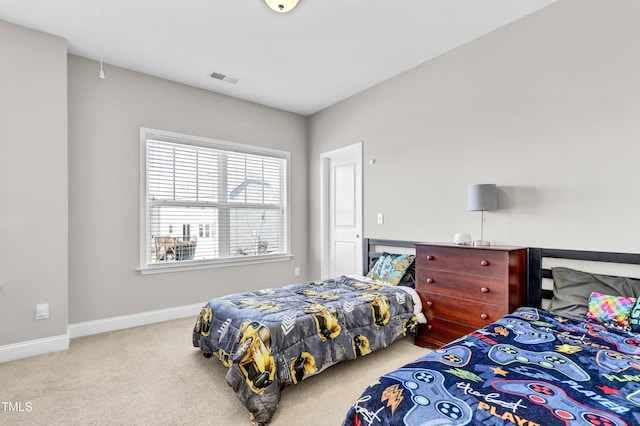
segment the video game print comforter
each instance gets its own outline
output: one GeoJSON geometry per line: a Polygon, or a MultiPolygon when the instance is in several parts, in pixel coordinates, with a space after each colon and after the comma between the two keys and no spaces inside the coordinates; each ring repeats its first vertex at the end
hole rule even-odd
{"type": "Polygon", "coordinates": [[[640,335],[609,330],[599,325],[572,320],[532,308],[521,308],[490,325],[453,342],[379,378],[354,402],[342,425],[370,426],[375,425],[513,425],[524,426],[585,425],[618,426],[640,424],[640,335]]]}
{"type": "Polygon", "coordinates": [[[281,390],[340,361],[354,359],[386,346],[416,329],[417,319],[414,309],[414,290],[410,288],[371,283],[343,276],[339,278],[316,282],[305,282],[281,287],[231,295],[211,300],[202,309],[193,332],[193,342],[207,357],[216,356],[229,368],[226,380],[249,411],[253,424],[265,424],[269,422],[279,403],[281,390]]]}

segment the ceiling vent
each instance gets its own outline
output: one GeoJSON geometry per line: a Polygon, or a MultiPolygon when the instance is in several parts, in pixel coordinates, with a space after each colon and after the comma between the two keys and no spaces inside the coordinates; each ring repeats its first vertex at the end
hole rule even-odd
{"type": "Polygon", "coordinates": [[[211,78],[227,82],[232,84],[236,84],[239,80],[239,79],[234,77],[217,72],[213,71],[210,75],[211,78]]]}

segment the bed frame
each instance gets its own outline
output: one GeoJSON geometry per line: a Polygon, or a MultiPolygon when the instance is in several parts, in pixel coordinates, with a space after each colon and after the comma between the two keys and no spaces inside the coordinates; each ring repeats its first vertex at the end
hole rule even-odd
{"type": "Polygon", "coordinates": [[[640,254],[632,253],[608,252],[569,250],[545,248],[528,248],[528,276],[527,295],[526,300],[527,306],[536,307],[540,307],[543,299],[551,299],[552,295],[552,290],[542,289],[542,282],[544,278],[552,279],[551,269],[543,267],[543,258],[549,258],[579,260],[595,262],[602,262],[619,264],[640,265],[640,254]]]}
{"type": "Polygon", "coordinates": [[[363,238],[363,275],[366,275],[377,259],[381,256],[382,252],[374,249],[378,246],[400,247],[408,249],[415,249],[415,247],[418,242],[412,241],[382,239],[381,239],[363,238]]]}

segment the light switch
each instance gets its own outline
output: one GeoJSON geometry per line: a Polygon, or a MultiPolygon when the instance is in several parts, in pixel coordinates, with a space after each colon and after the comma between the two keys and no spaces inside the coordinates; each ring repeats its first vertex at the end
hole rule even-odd
{"type": "Polygon", "coordinates": [[[382,213],[378,213],[377,216],[377,224],[383,224],[384,222],[384,214],[382,213]]]}

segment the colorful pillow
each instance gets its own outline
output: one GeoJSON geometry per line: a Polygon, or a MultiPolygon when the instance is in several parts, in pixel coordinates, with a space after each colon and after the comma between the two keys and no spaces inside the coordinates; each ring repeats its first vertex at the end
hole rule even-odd
{"type": "Polygon", "coordinates": [[[415,259],[415,255],[405,254],[392,254],[385,252],[383,252],[365,278],[375,281],[381,281],[393,285],[397,285],[401,280],[415,259]]]}
{"type": "Polygon", "coordinates": [[[624,297],[608,295],[596,292],[592,292],[589,298],[588,310],[586,316],[587,322],[596,323],[609,327],[626,331],[632,330],[628,319],[636,301],[634,297],[624,297]]]}
{"type": "Polygon", "coordinates": [[[629,321],[632,332],[636,333],[640,333],[640,298],[637,298],[629,316],[629,321]]]}

